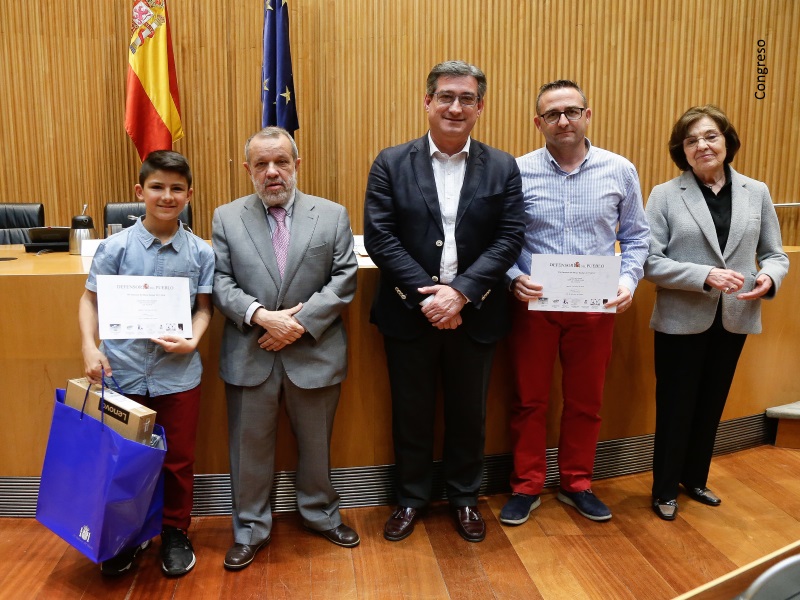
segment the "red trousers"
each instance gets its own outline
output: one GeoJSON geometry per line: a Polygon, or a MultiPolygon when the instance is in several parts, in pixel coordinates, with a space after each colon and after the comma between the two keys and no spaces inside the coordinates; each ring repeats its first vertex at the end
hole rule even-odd
{"type": "Polygon", "coordinates": [[[597,441],[601,422],[600,414],[606,370],[611,356],[614,322],[614,314],[529,311],[526,304],[515,299],[511,301],[513,325],[509,339],[516,390],[511,416],[511,435],[514,466],[511,478],[513,492],[535,495],[542,491],[546,476],[546,427],[552,377],[556,356],[561,358],[563,405],[558,446],[558,462],[561,488],[570,493],[590,489],[597,441]]]}
{"type": "Polygon", "coordinates": [[[128,397],[156,411],[156,422],[165,429],[167,448],[163,469],[165,478],[164,495],[163,525],[176,527],[186,530],[190,524],[193,505],[193,488],[196,436],[200,408],[201,388],[198,386],[190,390],[155,397],[136,395],[128,395],[128,397]]]}

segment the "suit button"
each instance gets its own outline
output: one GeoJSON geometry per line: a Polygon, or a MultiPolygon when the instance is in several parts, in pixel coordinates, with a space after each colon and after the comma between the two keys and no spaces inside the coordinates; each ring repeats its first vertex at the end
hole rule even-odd
{"type": "Polygon", "coordinates": [[[438,282],[439,280],[440,279],[436,276],[432,276],[432,281],[434,282],[438,282]]]}
{"type": "Polygon", "coordinates": [[[437,240],[435,243],[436,246],[439,247],[443,246],[443,243],[445,243],[441,240],[437,240]]]}

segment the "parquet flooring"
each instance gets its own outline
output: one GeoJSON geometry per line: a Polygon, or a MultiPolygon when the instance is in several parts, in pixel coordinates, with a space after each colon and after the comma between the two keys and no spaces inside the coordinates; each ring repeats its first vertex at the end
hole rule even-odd
{"type": "Polygon", "coordinates": [[[231,540],[230,517],[195,517],[190,533],[198,560],[196,568],[184,578],[170,579],[161,576],[157,542],[140,556],[133,572],[118,579],[102,578],[99,568],[32,519],[0,519],[0,599],[228,599],[349,599],[402,600],[445,599],[608,600],[613,599],[668,600],[800,539],[800,451],[764,446],[714,459],[709,486],[724,499],[720,508],[709,508],[681,496],[679,517],[672,523],[658,520],[649,507],[650,473],[597,481],[592,489],[610,506],[615,517],[608,523],[592,523],[558,501],[552,489],[543,494],[543,503],[523,526],[508,528],[497,521],[506,495],[482,498],[480,508],[488,524],[486,541],[471,545],[460,538],[451,524],[446,505],[432,506],[412,536],[399,543],[389,543],[381,537],[388,506],[343,510],[344,520],[362,534],[361,546],[348,551],[304,530],[296,513],[276,516],[271,543],[247,569],[236,573],[223,570],[221,562],[231,540]]]}

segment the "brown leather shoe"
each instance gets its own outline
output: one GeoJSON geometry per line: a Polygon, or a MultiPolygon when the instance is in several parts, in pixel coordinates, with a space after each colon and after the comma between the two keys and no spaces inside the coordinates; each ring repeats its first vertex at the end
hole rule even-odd
{"type": "Polygon", "coordinates": [[[271,538],[267,536],[267,539],[256,545],[251,545],[235,543],[227,552],[223,563],[225,568],[229,570],[239,570],[248,566],[254,559],[257,552],[263,547],[269,544],[271,538]]]}
{"type": "Polygon", "coordinates": [[[333,529],[321,531],[312,529],[306,525],[306,529],[322,536],[337,545],[344,547],[356,547],[360,542],[360,537],[353,529],[343,524],[341,524],[333,529]]]}
{"type": "Polygon", "coordinates": [[[397,506],[392,514],[384,526],[384,538],[390,541],[399,541],[404,539],[410,535],[414,529],[414,523],[420,514],[417,509],[409,507],[397,506]]]}
{"type": "Polygon", "coordinates": [[[466,506],[462,507],[451,507],[451,511],[455,521],[456,529],[463,538],[470,542],[479,542],[485,539],[486,532],[485,523],[476,506],[466,506]]]}

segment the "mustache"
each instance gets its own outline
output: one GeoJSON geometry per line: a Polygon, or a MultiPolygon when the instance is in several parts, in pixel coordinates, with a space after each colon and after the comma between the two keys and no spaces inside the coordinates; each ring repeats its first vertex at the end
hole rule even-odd
{"type": "Polygon", "coordinates": [[[294,182],[294,178],[283,179],[282,177],[277,177],[273,179],[256,180],[255,178],[251,178],[255,188],[263,193],[272,194],[280,193],[291,188],[294,182]],[[278,183],[284,189],[280,191],[268,190],[268,186],[277,185],[278,183]]]}
{"type": "Polygon", "coordinates": [[[260,185],[264,188],[271,185],[279,184],[286,188],[289,186],[289,182],[279,177],[271,180],[266,180],[260,185]]]}
{"type": "Polygon", "coordinates": [[[257,181],[251,177],[256,193],[261,200],[271,205],[277,202],[282,202],[287,200],[296,186],[296,179],[294,175],[285,179],[280,177],[270,180],[257,181]],[[275,190],[270,190],[267,186],[280,184],[283,189],[275,190]]]}

